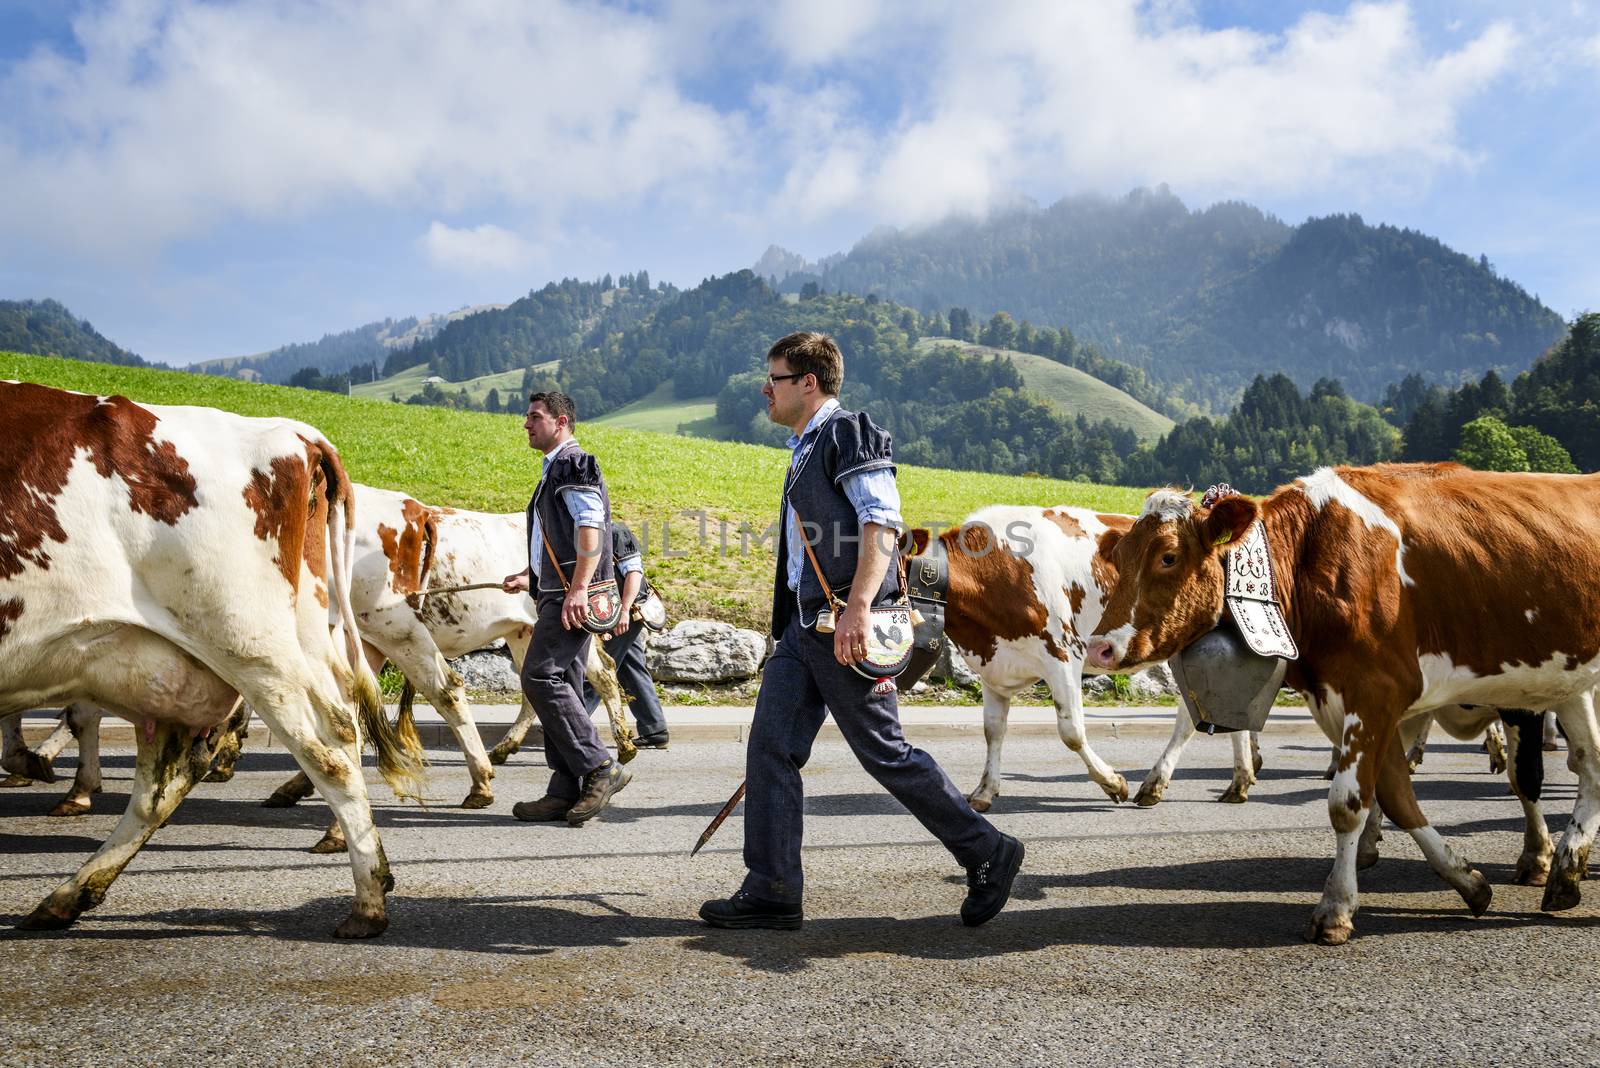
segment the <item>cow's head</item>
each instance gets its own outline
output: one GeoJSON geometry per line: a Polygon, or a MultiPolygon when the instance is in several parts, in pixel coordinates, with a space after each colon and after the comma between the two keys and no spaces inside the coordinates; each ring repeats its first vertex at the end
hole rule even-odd
{"type": "Polygon", "coordinates": [[[1102,535],[1098,552],[1111,564],[1114,577],[1104,613],[1087,649],[1089,664],[1104,671],[1132,670],[1166,660],[1216,626],[1222,612],[1224,592],[1223,547],[1238,541],[1258,515],[1256,503],[1242,496],[1225,497],[1209,508],[1198,507],[1188,494],[1169,489],[1156,491],[1148,497],[1140,517],[1124,535],[1112,530],[1102,535]]]}

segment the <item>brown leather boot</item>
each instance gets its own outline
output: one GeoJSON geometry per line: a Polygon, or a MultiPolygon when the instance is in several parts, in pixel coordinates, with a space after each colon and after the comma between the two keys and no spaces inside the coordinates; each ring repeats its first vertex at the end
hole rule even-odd
{"type": "Polygon", "coordinates": [[[547,795],[535,801],[518,803],[513,806],[512,813],[516,819],[528,822],[552,822],[565,819],[569,810],[573,804],[573,800],[552,795],[547,795]]]}
{"type": "Polygon", "coordinates": [[[587,774],[583,781],[583,791],[565,815],[570,826],[578,826],[597,815],[604,809],[613,795],[621,791],[631,781],[632,771],[612,759],[605,764],[587,774]]]}

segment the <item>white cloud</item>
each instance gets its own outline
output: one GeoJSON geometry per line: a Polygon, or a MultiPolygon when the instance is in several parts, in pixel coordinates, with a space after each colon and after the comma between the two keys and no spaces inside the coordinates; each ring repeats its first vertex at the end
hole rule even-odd
{"type": "Polygon", "coordinates": [[[420,240],[429,259],[435,266],[458,271],[508,270],[525,265],[532,259],[533,249],[518,235],[497,225],[485,223],[470,229],[456,229],[435,219],[420,240]]]}
{"type": "Polygon", "coordinates": [[[17,64],[0,81],[0,164],[9,192],[0,202],[0,234],[21,233],[96,250],[147,253],[237,216],[271,220],[349,202],[452,212],[489,202],[517,205],[553,222],[571,208],[642,197],[670,183],[694,182],[725,167],[735,123],[684,96],[675,85],[672,54],[659,46],[659,28],[645,16],[585,5],[493,0],[453,3],[359,0],[333,5],[242,0],[223,6],[191,0],[115,0],[74,22],[82,60],[45,50],[17,64]]]}
{"type": "Polygon", "coordinates": [[[1596,64],[1600,64],[1600,33],[1598,33],[1587,42],[1585,50],[1589,58],[1596,64]]]}
{"type": "MultiPolygon", "coordinates": [[[[1341,15],[1307,13],[1281,34],[1201,27],[1188,4],[1113,0],[1082,5],[1032,0],[1009,5],[1006,17],[967,17],[959,5],[918,11],[945,26],[942,49],[925,59],[927,96],[912,96],[888,130],[843,125],[834,144],[848,144],[866,209],[878,218],[912,224],[956,210],[982,210],[1011,188],[1124,190],[1133,185],[1167,182],[1193,196],[1423,189],[1441,169],[1473,165],[1474,149],[1461,143],[1458,120],[1473,98],[1508,70],[1519,36],[1507,23],[1493,23],[1453,52],[1429,53],[1405,3],[1355,4],[1341,15]]],[[[797,163],[785,186],[786,194],[811,182],[809,157],[797,163]]]]}

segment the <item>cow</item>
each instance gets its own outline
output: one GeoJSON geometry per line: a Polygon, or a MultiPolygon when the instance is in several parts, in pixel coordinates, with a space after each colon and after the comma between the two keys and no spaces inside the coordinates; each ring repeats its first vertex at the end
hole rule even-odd
{"type": "MultiPolygon", "coordinates": [[[[355,483],[354,490],[355,533],[350,597],[368,664],[376,671],[387,659],[405,676],[408,686],[425,697],[449,725],[464,753],[472,783],[461,807],[475,809],[493,804],[492,768],[472,716],[463,681],[446,661],[503,639],[516,663],[520,664],[533,633],[532,601],[523,596],[509,596],[495,589],[420,596],[422,590],[478,583],[516,570],[527,558],[523,513],[493,514],[426,505],[405,494],[355,483]]],[[[94,709],[78,705],[71,711],[72,733],[80,736],[80,778],[51,814],[66,815],[87,811],[89,790],[98,788],[98,773],[89,781],[84,767],[98,764],[94,709]]],[[[589,673],[609,708],[621,708],[611,669],[603,664],[598,649],[591,648],[589,673]]],[[[266,802],[272,808],[292,805],[312,793],[312,781],[302,772],[278,788],[266,802]]],[[[314,849],[319,852],[341,851],[344,841],[336,825],[314,849]]],[[[65,743],[60,729],[40,750],[65,743]]],[[[232,762],[221,757],[224,772],[207,778],[225,778],[232,762]]],[[[239,750],[236,736],[228,735],[232,756],[239,750]]]]}
{"type": "Polygon", "coordinates": [[[63,710],[57,725],[37,749],[29,749],[24,742],[20,714],[0,721],[0,767],[12,774],[0,783],[0,788],[25,786],[36,780],[51,783],[56,780],[52,762],[70,741],[76,740],[80,743],[78,767],[68,794],[48,812],[53,816],[84,815],[91,809],[91,795],[101,792],[101,775],[97,734],[101,710],[85,702],[75,702],[63,710]]]}
{"type": "MultiPolygon", "coordinates": [[[[936,540],[949,568],[944,632],[982,682],[987,756],[983,775],[968,800],[977,811],[988,811],[1000,791],[1000,759],[1010,705],[1016,694],[1043,680],[1051,690],[1060,737],[1084,762],[1090,777],[1115,802],[1128,800],[1127,780],[1102,760],[1088,743],[1083,720],[1082,679],[1085,669],[1083,638],[1099,619],[1108,577],[1096,553],[1099,537],[1108,531],[1126,531],[1133,519],[1070,506],[1050,507],[991,506],[970,514],[961,525],[939,533],[936,540]]],[[[1196,731],[1186,707],[1180,704],[1174,732],[1164,753],[1139,790],[1136,801],[1144,808],[1161,800],[1182,749],[1196,731]]],[[[1251,737],[1242,732],[1234,736],[1234,779],[1219,801],[1244,802],[1257,769],[1251,737]]],[[[910,532],[912,552],[907,565],[914,568],[936,537],[920,527],[910,532]]]]}
{"type": "Polygon", "coordinates": [[[140,405],[122,396],[100,397],[18,382],[2,382],[0,391],[0,578],[0,717],[55,704],[86,700],[133,722],[138,753],[127,811],[101,848],[21,922],[28,929],[62,929],[102,901],[111,883],[210,765],[214,733],[246,700],[280,738],[333,807],[348,840],[356,894],[352,911],[333,933],[338,937],[373,937],[387,928],[384,895],[394,884],[369,807],[359,756],[363,733],[376,744],[381,775],[402,795],[418,795],[422,770],[421,746],[397,736],[383,715],[377,684],[361,656],[359,630],[350,604],[351,486],[335,446],[309,425],[285,419],[251,419],[205,408],[140,405]]]}
{"type": "MultiPolygon", "coordinates": [[[[1434,869],[1480,915],[1493,897],[1488,883],[1429,825],[1416,804],[1396,728],[1405,717],[1453,704],[1553,709],[1569,739],[1569,761],[1581,783],[1573,816],[1553,859],[1540,908],[1556,912],[1579,904],[1579,883],[1600,815],[1600,763],[1592,693],[1600,677],[1600,476],[1475,472],[1453,463],[1324,468],[1279,489],[1261,503],[1235,495],[1199,503],[1176,489],[1153,492],[1130,530],[1102,535],[1100,555],[1116,576],[1104,613],[1089,642],[1088,659],[1103,670],[1127,670],[1171,656],[1220,623],[1225,609],[1223,552],[1262,524],[1282,619],[1258,608],[1257,625],[1284,627],[1298,649],[1285,681],[1306,695],[1313,715],[1340,753],[1328,807],[1337,842],[1333,868],[1308,928],[1308,937],[1323,944],[1343,944],[1355,930],[1357,842],[1375,795],[1389,818],[1410,832],[1434,869]]],[[[1538,869],[1526,842],[1518,873],[1538,869]]]]}

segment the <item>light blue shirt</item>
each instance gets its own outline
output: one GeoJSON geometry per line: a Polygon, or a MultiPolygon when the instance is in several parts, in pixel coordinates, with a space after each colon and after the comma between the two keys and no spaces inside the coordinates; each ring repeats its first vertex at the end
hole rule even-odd
{"type": "MultiPolygon", "coordinates": [[[[604,505],[598,492],[590,489],[571,488],[559,494],[577,527],[588,527],[604,531],[605,521],[604,505]]],[[[547,557],[543,542],[541,521],[536,508],[532,517],[530,535],[530,559],[536,566],[532,572],[533,586],[537,589],[537,581],[542,575],[542,567],[547,557]]],[[[569,448],[577,446],[577,440],[573,437],[543,456],[541,470],[541,481],[556,457],[569,448]]]]}
{"type": "MultiPolygon", "coordinates": [[[[856,511],[859,523],[864,527],[868,522],[892,527],[901,525],[900,500],[893,469],[876,469],[847,476],[839,485],[856,511]]],[[[803,568],[809,565],[794,513],[785,500],[784,511],[784,528],[787,558],[787,586],[797,592],[803,568]]],[[[818,429],[841,406],[836,398],[830,398],[819,408],[800,435],[791,435],[786,443],[791,450],[791,472],[818,441],[818,429]]]]}

